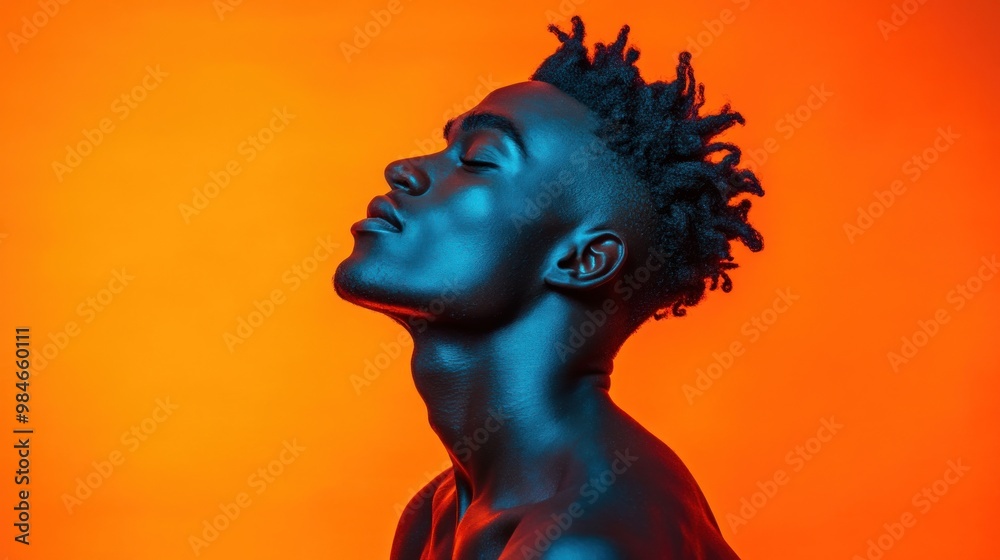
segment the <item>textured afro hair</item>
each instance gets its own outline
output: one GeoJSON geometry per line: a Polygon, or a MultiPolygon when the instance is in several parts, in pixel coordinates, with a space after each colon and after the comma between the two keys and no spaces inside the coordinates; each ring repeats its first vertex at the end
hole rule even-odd
{"type": "Polygon", "coordinates": [[[745,119],[726,104],[718,114],[700,115],[699,111],[704,103],[704,85],[695,83],[689,52],[680,53],[676,80],[646,83],[635,64],[640,52],[633,47],[626,48],[629,26],[623,26],[614,44],[596,43],[592,58],[584,44],[584,25],[580,17],[572,17],[572,33],[566,33],[554,25],[548,27],[563,44],[539,66],[530,79],[548,83],[587,106],[601,121],[597,132],[655,205],[659,220],[652,226],[654,247],[668,258],[652,288],[640,290],[638,300],[639,325],[651,316],[660,319],[671,315],[682,316],[705,296],[706,288],[730,292],[733,283],[726,271],[737,267],[730,252],[730,240],[738,239],[755,253],[763,248],[762,236],[746,221],[751,202],[746,197],[730,205],[731,200],[745,194],[764,195],[761,185],[752,171],[738,168],[742,151],[734,144],[713,141],[714,137],[745,119]]]}

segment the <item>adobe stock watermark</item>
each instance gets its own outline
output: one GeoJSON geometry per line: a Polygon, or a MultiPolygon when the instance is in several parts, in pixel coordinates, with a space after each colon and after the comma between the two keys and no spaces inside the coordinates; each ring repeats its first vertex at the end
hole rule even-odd
{"type": "MultiPolygon", "coordinates": [[[[380,376],[413,342],[410,333],[404,328],[400,328],[394,340],[380,342],[380,351],[372,358],[366,358],[360,374],[354,373],[349,376],[349,380],[356,394],[360,396],[363,388],[371,386],[380,376]]],[[[419,308],[420,315],[407,320],[415,335],[423,332],[448,309],[448,305],[460,297],[464,288],[453,280],[446,280],[444,284],[444,288],[438,295],[425,305],[419,308]]]]}
{"type": "Polygon", "coordinates": [[[744,152],[748,159],[747,166],[755,173],[770,160],[771,156],[777,153],[782,147],[781,141],[788,141],[829,102],[830,98],[834,96],[834,92],[827,90],[825,82],[818,86],[814,85],[810,87],[810,93],[803,103],[777,120],[774,125],[775,131],[780,134],[780,142],[778,137],[772,136],[764,140],[760,148],[752,148],[744,152]]]}
{"type": "MultiPolygon", "coordinates": [[[[53,160],[51,165],[58,182],[62,183],[65,175],[72,172],[81,165],[84,159],[93,153],[95,149],[103,143],[108,135],[116,130],[116,125],[111,117],[104,117],[98,122],[96,127],[92,129],[86,128],[82,130],[83,139],[72,146],[68,144],[65,146],[66,154],[61,160],[53,160]]],[[[127,119],[140,104],[147,99],[149,93],[158,88],[169,74],[161,70],[158,64],[154,67],[147,64],[146,73],[138,84],[112,101],[110,108],[111,113],[117,116],[119,122],[127,119]]]]}
{"type": "Polygon", "coordinates": [[[14,53],[18,54],[23,46],[36,36],[53,19],[60,13],[62,7],[68,4],[70,0],[40,0],[36,3],[39,9],[28,16],[21,17],[20,34],[10,30],[7,34],[8,41],[14,53]]]}
{"type": "MultiPolygon", "coordinates": [[[[911,334],[900,337],[901,343],[897,350],[888,351],[887,356],[890,367],[894,373],[898,373],[901,367],[914,358],[920,350],[928,345],[932,339],[940,333],[942,326],[950,322],[952,318],[948,306],[941,306],[928,318],[915,321],[917,327],[911,334]]],[[[994,278],[1000,268],[1000,262],[995,254],[988,258],[984,256],[980,260],[981,264],[976,272],[947,292],[944,297],[952,312],[962,311],[984,288],[985,284],[994,278]]]]}
{"type": "Polygon", "coordinates": [[[129,454],[133,453],[141,447],[158,429],[160,424],[165,422],[179,409],[179,405],[172,403],[169,396],[155,399],[156,405],[151,414],[121,434],[119,439],[124,449],[114,449],[103,459],[91,462],[92,469],[86,476],[75,478],[76,486],[72,492],[64,492],[61,497],[64,506],[70,515],[74,514],[74,509],[80,506],[94,494],[125,462],[129,454]]]}
{"type": "Polygon", "coordinates": [[[559,25],[568,22],[568,20],[586,0],[561,0],[557,6],[551,7],[545,10],[544,15],[549,24],[559,25]]]}
{"type": "MultiPolygon", "coordinates": [[[[195,557],[200,556],[203,550],[215,542],[223,532],[229,528],[243,512],[253,504],[253,497],[249,491],[241,491],[235,495],[233,501],[218,504],[219,513],[202,520],[200,534],[189,534],[188,542],[195,557]]],[[[295,462],[306,448],[297,443],[297,438],[290,441],[286,440],[282,442],[283,448],[271,461],[248,476],[246,483],[253,494],[258,496],[262,494],[285,472],[286,468],[295,462]]]]}
{"type": "MultiPolygon", "coordinates": [[[[456,102],[443,112],[441,120],[445,122],[460,115],[473,108],[490,93],[502,85],[492,80],[492,74],[478,76],[476,85],[471,94],[466,96],[463,100],[456,102]]],[[[395,159],[416,158],[440,151],[446,147],[446,143],[443,137],[441,128],[434,128],[423,139],[415,139],[414,144],[418,147],[405,156],[400,156],[395,159]]]]}
{"type": "MultiPolygon", "coordinates": [[[[749,495],[741,498],[736,513],[728,512],[725,517],[734,535],[772,501],[780,489],[788,484],[791,479],[789,471],[784,468],[779,468],[770,476],[756,483],[757,489],[749,495]]],[[[797,445],[786,453],[785,462],[793,474],[802,471],[807,464],[815,458],[844,426],[831,417],[820,420],[820,426],[817,430],[815,436],[808,438],[804,443],[797,445]]]]}
{"type": "Polygon", "coordinates": [[[438,478],[446,475],[445,471],[453,468],[452,462],[446,458],[441,464],[437,472],[424,471],[419,491],[410,486],[406,491],[407,501],[405,506],[400,502],[396,502],[393,506],[393,511],[397,518],[401,518],[404,514],[408,515],[417,512],[422,507],[426,500],[430,499],[438,486],[429,484],[438,478]]]}
{"type": "MultiPolygon", "coordinates": [[[[496,409],[490,406],[487,410],[487,416],[480,427],[456,440],[452,446],[453,455],[462,463],[467,463],[477,451],[481,449],[495,433],[501,430],[505,423],[512,417],[504,413],[503,409],[496,409]]],[[[417,512],[427,500],[431,498],[437,487],[429,484],[443,474],[440,472],[454,467],[450,460],[444,460],[436,473],[425,472],[421,489],[416,492],[412,487],[407,490],[408,502],[405,507],[399,502],[394,504],[393,511],[398,516],[417,512]]]]}
{"type": "MultiPolygon", "coordinates": [[[[240,159],[232,158],[220,170],[210,171],[208,175],[210,180],[200,188],[194,188],[191,204],[179,203],[178,208],[181,216],[185,224],[190,224],[192,217],[196,216],[206,209],[211,201],[218,197],[224,189],[228,187],[234,178],[243,172],[240,159]]],[[[288,112],[288,107],[272,109],[272,116],[267,124],[238,144],[236,148],[237,154],[242,157],[243,165],[251,162],[275,140],[277,134],[285,130],[287,126],[297,115],[288,112]]]]}
{"type": "Polygon", "coordinates": [[[287,288],[275,288],[262,300],[253,299],[253,309],[245,317],[241,315],[236,318],[236,327],[233,332],[225,331],[222,336],[224,343],[231,354],[235,353],[238,346],[244,344],[265,321],[273,315],[278,307],[287,301],[287,296],[295,292],[318,270],[320,265],[332,256],[339,244],[332,242],[331,235],[327,233],[326,237],[316,237],[316,243],[309,254],[287,269],[283,271],[280,277],[282,284],[287,288]]]}
{"type": "Polygon", "coordinates": [[[541,559],[544,553],[549,550],[556,541],[571,528],[574,523],[586,513],[588,507],[596,503],[630,468],[640,458],[632,455],[627,448],[623,451],[615,451],[615,456],[608,468],[591,478],[579,488],[579,494],[580,498],[571,503],[564,512],[550,514],[551,521],[543,528],[536,529],[534,534],[535,538],[531,545],[522,544],[519,550],[522,560],[541,559]]]}
{"type": "Polygon", "coordinates": [[[235,9],[243,3],[243,0],[213,0],[211,5],[220,21],[224,21],[226,15],[231,12],[235,11],[235,9]]]}
{"type": "MultiPolygon", "coordinates": [[[[693,59],[698,57],[720,37],[728,26],[736,22],[738,13],[728,8],[723,8],[718,17],[710,20],[702,20],[702,26],[705,28],[694,35],[689,35],[687,38],[686,50],[691,53],[693,59]]],[[[750,6],[751,0],[731,0],[737,6],[740,12],[744,11],[750,6]]]]}
{"type": "Polygon", "coordinates": [[[584,176],[592,162],[608,155],[608,149],[603,140],[596,138],[587,145],[576,148],[570,155],[569,159],[560,169],[555,179],[542,183],[534,194],[523,200],[522,208],[510,216],[517,232],[520,233],[527,226],[538,220],[566,191],[566,187],[573,185],[579,177],[584,176]]]}
{"type": "Polygon", "coordinates": [[[732,341],[721,354],[717,352],[712,352],[712,361],[707,367],[697,369],[693,384],[683,384],[681,389],[690,406],[693,405],[695,397],[703,396],[705,392],[713,386],[715,382],[722,378],[725,372],[733,366],[737,358],[743,356],[748,345],[756,342],[777,323],[780,316],[784,314],[800,299],[800,295],[792,293],[791,287],[775,290],[776,295],[771,304],[742,324],[740,332],[747,340],[746,344],[740,339],[732,341]]]}
{"type": "Polygon", "coordinates": [[[643,286],[647,285],[655,276],[655,272],[664,266],[667,257],[655,248],[651,248],[644,263],[633,271],[625,274],[614,283],[613,290],[616,296],[606,298],[598,309],[590,309],[585,312],[586,317],[580,324],[569,327],[567,339],[554,342],[554,347],[558,356],[562,363],[566,363],[573,354],[580,350],[589,339],[596,335],[609,319],[623,308],[623,304],[629,301],[643,286]]]}
{"type": "Polygon", "coordinates": [[[404,10],[401,0],[389,0],[385,7],[370,11],[371,18],[363,24],[354,27],[354,34],[351,42],[341,41],[340,48],[347,63],[351,63],[353,58],[360,54],[362,50],[368,47],[377,36],[394,21],[395,17],[404,10]]]}
{"type": "Polygon", "coordinates": [[[35,378],[41,372],[66,349],[70,341],[81,334],[81,327],[93,322],[99,314],[109,307],[124,290],[136,277],[127,272],[125,268],[112,270],[110,278],[105,285],[92,295],[88,296],[76,306],[76,313],[82,320],[82,324],[74,320],[67,321],[62,328],[47,335],[48,340],[34,356],[33,366],[35,378]]]}
{"type": "Polygon", "coordinates": [[[894,3],[891,7],[891,13],[888,19],[880,18],[876,23],[879,31],[885,41],[889,40],[891,34],[900,30],[909,20],[928,0],[904,0],[900,3],[894,3]]]}
{"type": "Polygon", "coordinates": [[[470,460],[474,452],[482,448],[489,440],[491,436],[502,428],[505,421],[512,417],[503,413],[503,409],[498,410],[490,406],[487,411],[487,416],[484,421],[483,426],[474,430],[472,434],[465,435],[454,443],[452,447],[452,451],[461,462],[466,463],[470,460]]]}
{"type": "MultiPolygon", "coordinates": [[[[926,515],[949,492],[952,487],[960,482],[971,469],[959,459],[947,461],[945,470],[942,476],[922,488],[911,497],[911,505],[920,516],[926,515]]],[[[881,533],[866,542],[867,547],[863,554],[856,554],[852,556],[852,560],[879,560],[899,542],[917,523],[919,518],[913,509],[907,509],[898,517],[883,524],[881,533]]]]}
{"type": "MultiPolygon", "coordinates": [[[[867,232],[903,194],[907,193],[907,186],[902,179],[898,178],[889,183],[887,190],[873,190],[873,200],[863,207],[859,206],[857,210],[857,218],[853,221],[844,221],[843,228],[849,243],[853,244],[857,238],[867,232]]],[[[916,183],[940,158],[942,154],[950,150],[960,136],[952,131],[951,126],[938,128],[936,137],[928,146],[909,158],[902,164],[901,173],[908,178],[911,184],[916,183]]]]}

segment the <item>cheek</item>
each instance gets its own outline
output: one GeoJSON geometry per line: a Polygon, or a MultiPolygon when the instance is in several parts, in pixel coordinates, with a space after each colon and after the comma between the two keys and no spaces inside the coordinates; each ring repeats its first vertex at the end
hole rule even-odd
{"type": "Polygon", "coordinates": [[[502,201],[496,195],[496,191],[486,188],[470,188],[452,195],[448,205],[448,214],[452,223],[451,227],[463,229],[467,228],[471,229],[488,221],[495,221],[502,201]]]}
{"type": "MultiPolygon", "coordinates": [[[[513,233],[512,223],[505,209],[505,201],[494,188],[470,188],[451,194],[447,200],[435,205],[422,220],[426,242],[438,245],[441,249],[452,252],[461,251],[481,256],[485,253],[502,252],[502,248],[509,243],[513,233]]],[[[464,258],[459,254],[452,254],[451,258],[464,258]]]]}
{"type": "Polygon", "coordinates": [[[523,240],[518,235],[508,201],[498,196],[496,189],[470,189],[452,194],[447,200],[437,204],[420,218],[420,227],[412,232],[423,249],[418,258],[423,261],[415,266],[438,276],[444,276],[463,283],[472,290],[486,285],[498,288],[514,278],[523,278],[528,260],[523,247],[519,247],[523,240]]]}

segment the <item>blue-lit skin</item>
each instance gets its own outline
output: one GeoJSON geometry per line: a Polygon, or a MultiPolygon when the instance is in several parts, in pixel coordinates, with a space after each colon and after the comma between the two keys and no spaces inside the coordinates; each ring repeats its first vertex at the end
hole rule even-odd
{"type": "Polygon", "coordinates": [[[393,546],[393,559],[520,559],[524,558],[567,559],[735,559],[693,478],[674,453],[613,403],[608,393],[613,358],[630,331],[629,300],[614,288],[633,265],[656,262],[640,225],[656,218],[647,200],[622,195],[634,187],[613,171],[613,157],[594,136],[596,121],[588,108],[549,84],[531,80],[496,90],[450,126],[447,147],[441,152],[388,164],[385,175],[391,191],[369,207],[389,220],[367,219],[353,226],[355,249],[336,271],[333,284],[343,299],[388,315],[408,329],[415,343],[411,367],[415,385],[427,406],[430,424],[445,446],[453,465],[413,499],[402,515],[393,546]],[[464,127],[465,121],[478,112],[508,118],[523,139],[524,154],[509,133],[495,127],[464,127]],[[594,334],[570,346],[571,332],[594,318],[594,311],[611,309],[594,334]],[[553,197],[538,199],[543,189],[559,183],[560,173],[573,175],[553,197]],[[556,523],[558,538],[538,540],[556,523]],[[540,213],[525,212],[533,200],[540,213]]]}

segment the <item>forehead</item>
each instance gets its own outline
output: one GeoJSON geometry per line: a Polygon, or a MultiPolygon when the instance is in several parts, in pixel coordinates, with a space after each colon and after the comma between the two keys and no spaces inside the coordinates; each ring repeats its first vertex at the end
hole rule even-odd
{"type": "Polygon", "coordinates": [[[596,117],[586,106],[550,84],[539,81],[526,81],[499,88],[492,92],[470,111],[495,113],[511,119],[523,136],[530,156],[545,157],[549,152],[562,151],[592,139],[597,123],[596,117]]]}

